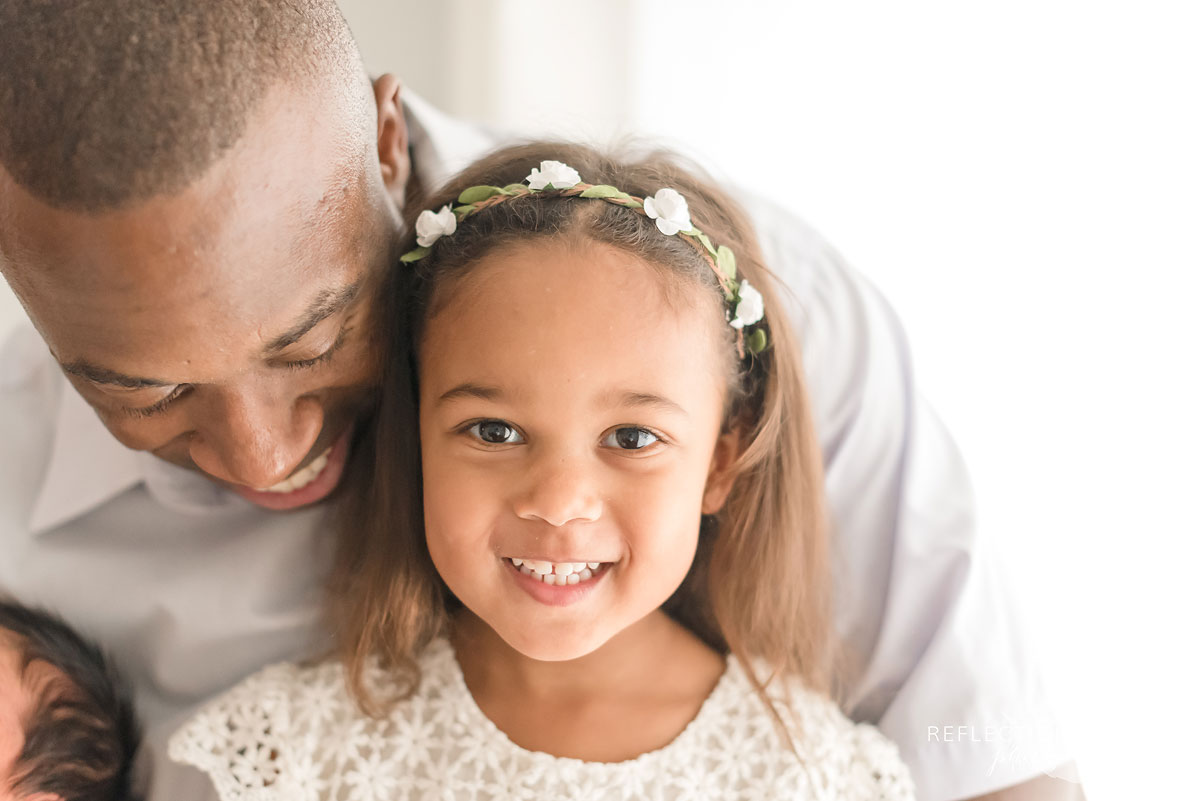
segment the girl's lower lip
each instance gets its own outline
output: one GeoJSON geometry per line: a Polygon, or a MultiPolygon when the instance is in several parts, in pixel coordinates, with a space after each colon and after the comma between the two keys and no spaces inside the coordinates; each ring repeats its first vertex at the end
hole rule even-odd
{"type": "Polygon", "coordinates": [[[525,575],[507,559],[501,559],[519,587],[539,602],[551,606],[567,606],[582,600],[594,590],[606,577],[612,568],[611,564],[603,566],[598,573],[591,578],[573,585],[549,585],[540,580],[525,575]]]}

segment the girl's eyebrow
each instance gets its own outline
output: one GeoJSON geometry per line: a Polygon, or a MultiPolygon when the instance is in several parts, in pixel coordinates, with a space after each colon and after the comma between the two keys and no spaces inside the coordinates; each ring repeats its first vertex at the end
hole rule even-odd
{"type": "Polygon", "coordinates": [[[631,407],[646,407],[655,408],[666,412],[678,414],[687,417],[688,413],[682,406],[663,396],[652,393],[629,391],[614,393],[617,401],[616,405],[631,407]]]}
{"type": "MultiPolygon", "coordinates": [[[[688,417],[687,411],[681,406],[668,398],[654,393],[631,391],[616,391],[606,394],[604,399],[611,405],[626,407],[655,408],[662,411],[688,417]]],[[[445,392],[437,400],[438,405],[455,400],[468,398],[489,401],[493,401],[503,398],[504,394],[500,388],[469,383],[463,383],[445,392]]]]}
{"type": "Polygon", "coordinates": [[[504,395],[499,388],[469,383],[463,383],[443,393],[436,402],[440,404],[458,399],[469,398],[485,400],[496,400],[504,395]]]}

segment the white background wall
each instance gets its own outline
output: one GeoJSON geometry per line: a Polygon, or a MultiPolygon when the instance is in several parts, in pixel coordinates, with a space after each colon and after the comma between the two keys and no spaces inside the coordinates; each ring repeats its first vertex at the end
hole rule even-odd
{"type": "MultiPolygon", "coordinates": [[[[511,129],[603,138],[628,130],[662,137],[707,160],[721,173],[784,202],[815,225],[887,294],[907,324],[917,362],[917,381],[956,435],[972,468],[985,535],[995,540],[1013,576],[1091,800],[1198,797],[1191,770],[1200,697],[1197,611],[1200,453],[1197,303],[1200,297],[1200,13],[1192,2],[1116,2],[912,0],[903,4],[849,0],[833,3],[691,0],[440,0],[342,0],[371,71],[396,71],[409,85],[451,112],[511,129]]],[[[0,330],[17,319],[18,307],[0,291],[0,330]]]]}

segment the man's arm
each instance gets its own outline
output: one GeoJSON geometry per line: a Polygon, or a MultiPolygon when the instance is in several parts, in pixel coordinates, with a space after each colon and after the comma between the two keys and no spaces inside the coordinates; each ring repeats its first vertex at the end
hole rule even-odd
{"type": "Polygon", "coordinates": [[[848,653],[839,700],[854,720],[874,723],[897,744],[914,777],[921,801],[952,801],[1025,784],[1043,786],[1036,777],[1071,758],[1062,747],[1011,586],[976,523],[973,495],[965,466],[950,435],[917,390],[905,332],[895,313],[877,290],[799,219],[761,199],[743,197],[762,243],[767,263],[785,286],[785,304],[802,344],[810,403],[825,461],[827,498],[831,516],[836,629],[848,653]]]}
{"type": "Polygon", "coordinates": [[[1055,776],[1044,775],[1030,781],[970,799],[964,801],[1086,801],[1081,785],[1078,782],[1056,777],[1076,775],[1074,763],[1068,763],[1054,771],[1055,776]]]}

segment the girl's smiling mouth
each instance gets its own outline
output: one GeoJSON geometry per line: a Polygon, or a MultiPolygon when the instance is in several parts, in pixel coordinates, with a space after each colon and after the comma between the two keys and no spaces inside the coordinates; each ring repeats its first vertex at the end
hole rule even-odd
{"type": "Polygon", "coordinates": [[[553,562],[546,560],[505,557],[501,559],[516,580],[519,586],[540,602],[555,606],[568,605],[580,600],[590,593],[607,574],[614,562],[553,562]]]}

